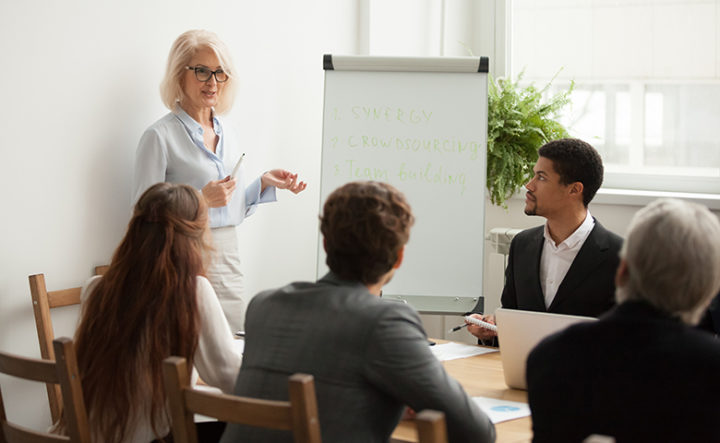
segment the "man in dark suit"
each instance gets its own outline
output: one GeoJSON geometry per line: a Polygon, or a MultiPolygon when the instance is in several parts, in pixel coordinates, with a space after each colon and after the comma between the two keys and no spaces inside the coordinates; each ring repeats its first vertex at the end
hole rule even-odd
{"type": "Polygon", "coordinates": [[[654,202],[639,211],[632,220],[616,277],[618,306],[595,322],[577,324],[544,340],[530,353],[527,363],[528,398],[532,413],[534,442],[579,442],[591,434],[609,435],[619,442],[720,442],[720,408],[717,403],[720,390],[720,346],[712,335],[692,327],[699,319],[720,287],[720,220],[705,207],[677,200],[663,199],[654,202]]]}
{"type": "MultiPolygon", "coordinates": [[[[619,260],[618,255],[623,239],[602,226],[589,212],[588,205],[602,184],[603,176],[602,160],[596,150],[589,144],[577,139],[562,139],[547,143],[538,150],[539,158],[533,169],[534,176],[526,185],[525,214],[546,217],[545,225],[523,231],[516,236],[511,243],[501,304],[505,308],[598,317],[614,305],[614,276],[619,260]]],[[[470,324],[467,330],[480,339],[487,340],[496,336],[492,331],[470,324]]],[[[472,314],[477,317],[494,324],[494,315],[472,314]]]]}
{"type": "MultiPolygon", "coordinates": [[[[314,375],[322,440],[326,442],[387,442],[407,404],[413,410],[434,409],[445,413],[449,440],[456,442],[490,442],[495,440],[494,426],[432,354],[417,312],[408,305],[384,301],[379,297],[382,288],[401,265],[413,218],[410,208],[402,194],[389,185],[377,182],[357,182],[344,185],[331,194],[324,205],[321,226],[330,272],[317,282],[296,282],[279,289],[262,292],[253,298],[247,310],[243,362],[234,393],[238,395],[280,400],[287,399],[287,377],[296,372],[314,375]]],[[[264,430],[230,424],[223,437],[222,442],[242,442],[292,441],[290,432],[264,430]]]]}

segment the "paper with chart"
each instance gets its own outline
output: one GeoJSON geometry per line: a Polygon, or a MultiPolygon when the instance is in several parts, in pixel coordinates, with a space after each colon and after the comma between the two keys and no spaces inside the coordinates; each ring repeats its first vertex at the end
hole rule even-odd
{"type": "Polygon", "coordinates": [[[487,414],[491,421],[495,424],[505,421],[530,416],[529,404],[525,403],[485,397],[472,397],[473,401],[477,404],[480,409],[487,414]]]}

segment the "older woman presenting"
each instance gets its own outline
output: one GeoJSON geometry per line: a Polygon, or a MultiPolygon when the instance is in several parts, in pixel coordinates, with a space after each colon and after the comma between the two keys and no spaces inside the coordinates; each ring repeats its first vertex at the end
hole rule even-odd
{"type": "Polygon", "coordinates": [[[252,214],[258,204],[276,200],[275,188],[286,189],[297,194],[305,189],[306,184],[298,180],[297,175],[282,169],[271,170],[254,179],[246,179],[242,166],[233,174],[235,168],[243,154],[239,140],[228,125],[224,125],[219,115],[229,111],[233,102],[236,73],[226,46],[214,33],[202,30],[191,30],[180,35],[173,44],[169,54],[166,72],[161,85],[161,98],[171,112],[150,126],[142,136],[137,149],[134,184],[134,202],[151,184],[165,182],[189,184],[202,192],[210,208],[209,215],[215,253],[207,275],[220,301],[231,328],[235,330],[242,328],[245,308],[239,246],[236,228],[245,218],[252,214]]]}

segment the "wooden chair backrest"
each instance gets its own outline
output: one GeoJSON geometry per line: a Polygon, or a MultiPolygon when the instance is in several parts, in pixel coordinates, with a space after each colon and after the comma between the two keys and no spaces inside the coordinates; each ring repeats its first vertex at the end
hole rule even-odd
{"type": "Polygon", "coordinates": [[[448,443],[447,435],[445,415],[443,412],[429,409],[419,412],[415,419],[418,431],[418,439],[419,443],[448,443]]]}
{"type": "Polygon", "coordinates": [[[273,429],[292,431],[295,443],[320,443],[321,440],[313,376],[305,374],[294,374],[289,377],[289,401],[274,401],[205,392],[191,388],[186,360],[179,357],[168,357],[163,363],[164,380],[172,417],[172,430],[174,443],[197,443],[197,436],[193,419],[194,413],[216,418],[221,421],[273,429]]]}
{"type": "MultiPolygon", "coordinates": [[[[52,291],[47,291],[44,274],[29,275],[29,282],[41,354],[42,359],[55,360],[53,349],[54,332],[50,310],[54,308],[73,305],[80,303],[81,287],[52,291]]],[[[47,383],[48,397],[53,423],[61,417],[62,403],[60,388],[57,384],[47,383]]],[[[107,270],[108,266],[96,266],[94,275],[103,275],[107,270]]]]}
{"type": "Polygon", "coordinates": [[[0,373],[6,374],[24,379],[55,384],[59,384],[64,400],[64,420],[67,436],[62,436],[34,431],[8,421],[6,415],[1,390],[0,394],[0,443],[59,442],[90,442],[90,434],[77,365],[75,352],[72,340],[64,336],[53,341],[54,353],[57,357],[56,361],[44,359],[40,360],[16,356],[0,352],[0,373]]]}

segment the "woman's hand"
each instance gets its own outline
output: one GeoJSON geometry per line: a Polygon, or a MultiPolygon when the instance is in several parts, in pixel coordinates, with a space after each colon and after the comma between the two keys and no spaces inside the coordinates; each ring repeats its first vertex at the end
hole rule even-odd
{"type": "Polygon", "coordinates": [[[221,180],[211,181],[202,188],[202,193],[209,207],[215,208],[216,207],[222,207],[228,205],[231,199],[237,183],[235,179],[229,176],[221,180]]]}
{"type": "Polygon", "coordinates": [[[298,175],[282,169],[275,169],[264,173],[261,179],[262,189],[263,192],[268,186],[274,186],[279,189],[286,189],[296,194],[304,190],[307,186],[305,182],[301,181],[297,182],[298,175]]]}

